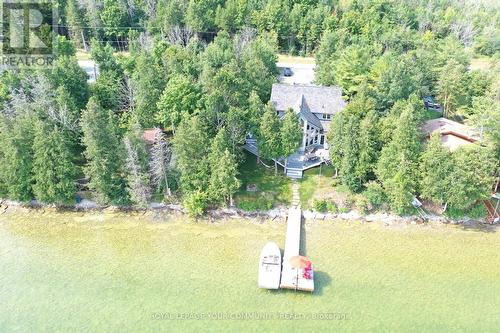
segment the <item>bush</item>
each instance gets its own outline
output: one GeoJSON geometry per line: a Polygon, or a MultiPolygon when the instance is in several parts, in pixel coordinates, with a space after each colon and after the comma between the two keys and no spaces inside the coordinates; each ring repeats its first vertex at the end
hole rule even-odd
{"type": "Polygon", "coordinates": [[[481,219],[487,217],[488,213],[488,212],[484,204],[483,203],[479,203],[475,205],[472,208],[467,211],[467,216],[474,219],[481,219]]]}
{"type": "Polygon", "coordinates": [[[331,201],[327,202],[326,208],[329,213],[333,213],[334,214],[338,212],[338,208],[335,202],[331,201]]]}
{"type": "Polygon", "coordinates": [[[481,219],[486,217],[488,213],[486,208],[483,203],[478,203],[465,210],[460,209],[452,207],[448,207],[444,214],[446,216],[453,219],[460,219],[466,217],[468,217],[472,219],[481,219]]]}
{"type": "Polygon", "coordinates": [[[319,212],[324,213],[326,212],[328,208],[328,202],[327,204],[326,200],[315,200],[313,206],[315,210],[319,212]]]}
{"type": "Polygon", "coordinates": [[[201,216],[204,212],[208,205],[208,198],[207,194],[201,191],[196,191],[186,195],[184,198],[183,205],[186,210],[187,210],[188,214],[194,217],[201,216]]]}
{"type": "Polygon", "coordinates": [[[370,204],[367,198],[363,196],[359,196],[356,201],[356,206],[358,209],[362,214],[366,214],[369,212],[370,208],[370,204]]]}
{"type": "Polygon", "coordinates": [[[342,184],[341,183],[341,182],[339,178],[336,178],[332,180],[332,187],[336,187],[342,184]]]}
{"type": "Polygon", "coordinates": [[[348,213],[350,210],[350,208],[348,207],[341,206],[343,207],[339,207],[338,211],[341,213],[348,213]]]}
{"type": "Polygon", "coordinates": [[[365,185],[366,189],[363,193],[363,194],[366,198],[373,208],[379,208],[383,203],[387,202],[387,198],[385,193],[380,183],[373,181],[369,182],[365,185]]]}

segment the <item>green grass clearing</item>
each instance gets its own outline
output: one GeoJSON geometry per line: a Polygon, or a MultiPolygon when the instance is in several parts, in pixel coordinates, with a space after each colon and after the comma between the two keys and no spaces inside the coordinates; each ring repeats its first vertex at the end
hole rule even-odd
{"type": "Polygon", "coordinates": [[[274,168],[266,168],[261,164],[257,164],[257,160],[255,156],[249,153],[245,152],[245,159],[239,169],[242,185],[239,191],[235,196],[235,202],[237,207],[248,211],[258,211],[271,209],[282,204],[289,204],[291,200],[291,180],[284,175],[282,169],[279,168],[278,175],[275,175],[274,168]],[[246,187],[250,184],[255,184],[257,188],[257,192],[247,192],[246,187]]]}

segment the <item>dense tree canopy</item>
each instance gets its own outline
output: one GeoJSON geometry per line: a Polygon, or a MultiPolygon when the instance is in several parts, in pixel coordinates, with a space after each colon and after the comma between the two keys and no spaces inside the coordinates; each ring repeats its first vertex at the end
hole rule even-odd
{"type": "Polygon", "coordinates": [[[414,195],[459,209],[467,209],[477,201],[486,198],[494,175],[500,171],[499,52],[498,32],[499,12],[496,3],[449,0],[414,1],[368,0],[222,0],[82,1],[69,0],[60,2],[61,26],[54,67],[34,71],[23,67],[0,73],[0,196],[21,201],[36,199],[44,202],[62,204],[74,200],[77,177],[80,189],[90,189],[92,198],[104,203],[146,205],[153,194],[175,191],[191,214],[198,215],[211,205],[229,203],[241,184],[239,170],[245,138],[250,135],[258,140],[258,147],[264,160],[286,158],[300,146],[302,133],[299,118],[292,111],[280,116],[269,102],[272,84],[277,81],[277,53],[314,56],[316,60],[315,84],[340,86],[349,106],[333,116],[328,135],[331,161],[341,182],[351,191],[386,200],[395,212],[407,212],[414,195]],[[422,150],[421,122],[437,114],[421,108],[424,96],[432,96],[443,106],[444,116],[474,126],[480,139],[473,147],[452,152],[445,151],[434,137],[422,150]],[[100,75],[91,84],[75,58],[89,49],[100,75]],[[144,129],[162,128],[150,147],[144,141],[144,129]],[[471,59],[485,56],[480,60],[488,63],[488,70],[482,70],[471,59]],[[439,190],[452,184],[455,191],[439,190]],[[77,176],[81,167],[85,176],[77,176]],[[44,163],[55,156],[60,158],[44,163]]]}

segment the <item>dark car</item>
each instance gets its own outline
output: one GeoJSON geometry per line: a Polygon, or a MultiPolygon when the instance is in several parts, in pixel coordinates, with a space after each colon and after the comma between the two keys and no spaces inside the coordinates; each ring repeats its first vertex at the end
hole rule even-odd
{"type": "Polygon", "coordinates": [[[427,96],[423,98],[423,100],[424,104],[427,109],[431,109],[440,111],[441,109],[441,105],[435,101],[433,97],[431,96],[427,96]]]}
{"type": "Polygon", "coordinates": [[[290,68],[286,67],[285,67],[283,71],[283,75],[286,77],[291,77],[293,74],[292,70],[290,68]]]}

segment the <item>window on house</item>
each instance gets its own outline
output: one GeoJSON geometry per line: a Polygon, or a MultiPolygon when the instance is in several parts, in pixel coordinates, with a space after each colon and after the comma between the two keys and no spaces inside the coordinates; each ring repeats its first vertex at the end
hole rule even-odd
{"type": "Polygon", "coordinates": [[[327,120],[331,120],[331,115],[329,114],[322,114],[322,119],[327,120]]]}

